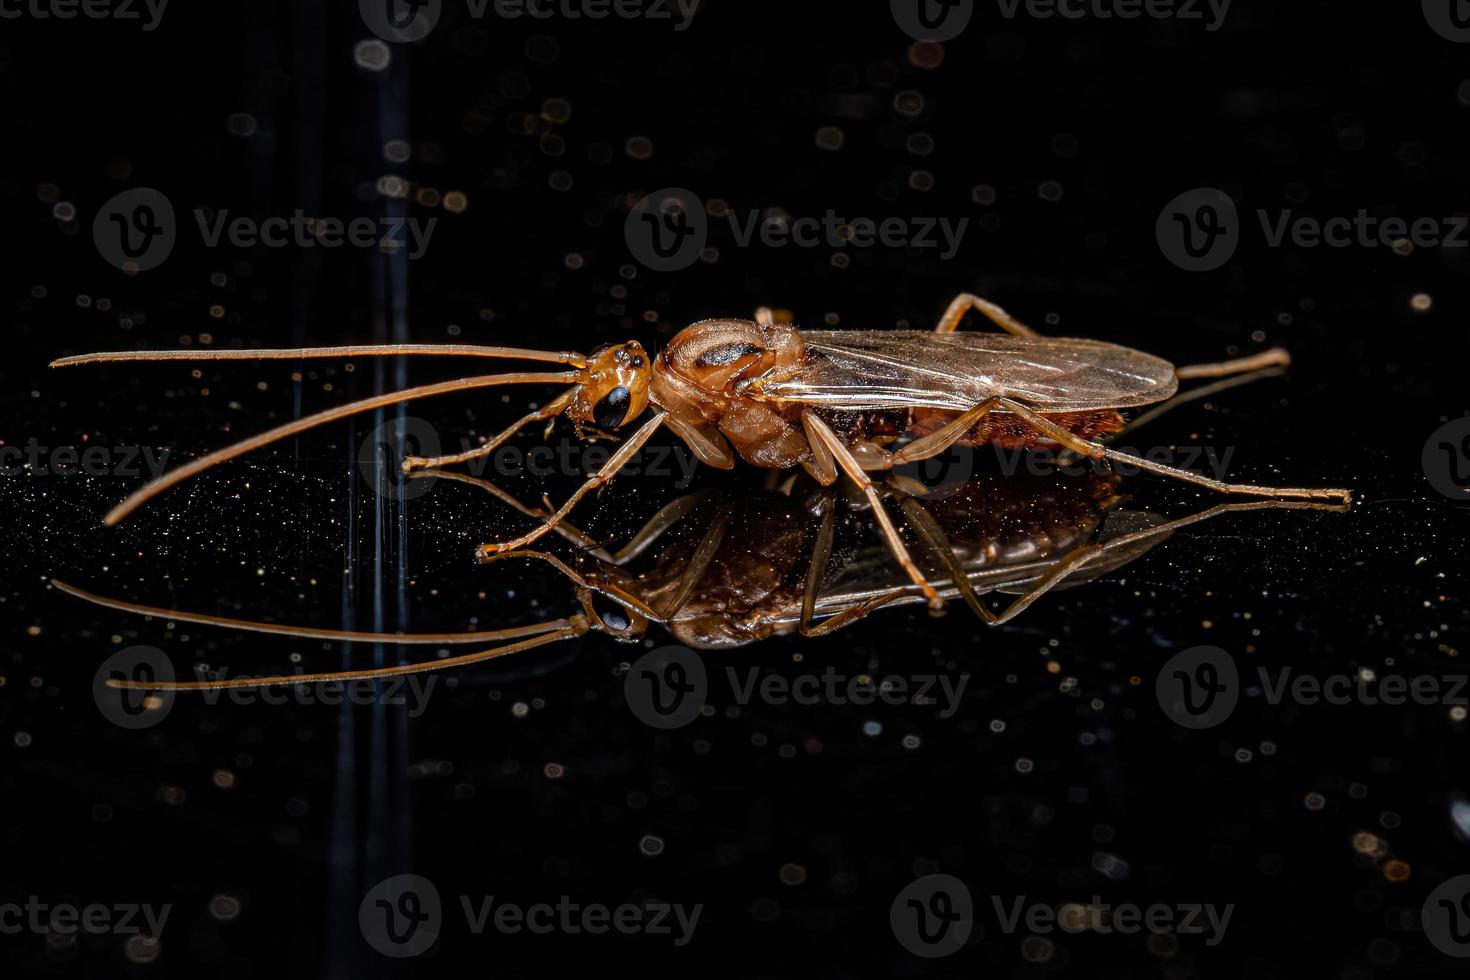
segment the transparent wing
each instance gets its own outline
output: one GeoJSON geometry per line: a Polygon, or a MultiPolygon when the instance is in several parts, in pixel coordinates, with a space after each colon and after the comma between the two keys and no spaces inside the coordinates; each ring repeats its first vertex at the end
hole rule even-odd
{"type": "Polygon", "coordinates": [[[788,376],[760,380],[749,393],[766,400],[804,403],[836,410],[861,411],[923,407],[963,410],[991,396],[1011,397],[1030,406],[1053,412],[1129,407],[1154,403],[1172,395],[1178,387],[1173,365],[1157,357],[1101,341],[1063,338],[1026,338],[1003,334],[968,332],[939,333],[912,331],[803,331],[808,356],[800,368],[788,376]]]}

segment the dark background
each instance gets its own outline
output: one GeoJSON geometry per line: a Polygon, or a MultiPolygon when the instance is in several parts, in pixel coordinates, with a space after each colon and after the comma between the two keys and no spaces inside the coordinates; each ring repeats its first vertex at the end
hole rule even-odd
{"type": "MultiPolygon", "coordinates": [[[[170,4],[157,31],[112,21],[0,20],[0,308],[5,309],[0,439],[7,445],[171,446],[181,460],[298,414],[394,387],[456,376],[458,363],[170,365],[46,370],[63,353],[144,347],[310,345],[407,339],[582,348],[631,335],[656,348],[686,323],[775,304],[806,325],[928,327],[958,290],[980,291],[1046,331],[1114,340],[1189,364],[1281,344],[1296,355],[1292,371],[1155,423],[1144,444],[1234,447],[1233,478],[1355,489],[1352,514],[1273,512],[1226,517],[1183,533],[1114,576],[1043,600],[1010,626],[988,630],[957,607],[944,619],[893,609],[823,641],[777,640],[705,658],[792,676],[830,664],[849,672],[971,674],[963,708],[731,705],[670,734],[648,729],[623,704],[621,668],[639,652],[597,636],[446,676],[427,709],[238,706],[182,696],[157,728],[123,732],[98,712],[91,686],[99,662],[132,643],[248,672],[391,662],[397,651],[257,637],[92,609],[46,588],[49,574],[144,603],[325,627],[437,630],[495,627],[575,611],[566,583],[540,569],[480,568],[470,548],[523,527],[474,489],[449,483],[404,505],[371,493],[355,461],[370,415],[207,474],[113,531],[99,517],[139,479],[14,473],[0,479],[7,559],[0,577],[0,803],[4,809],[0,899],[173,904],[161,943],[139,958],[117,937],[0,936],[7,976],[566,976],[610,969],[739,976],[1430,977],[1464,975],[1420,933],[1419,908],[1429,891],[1470,864],[1449,807],[1468,788],[1461,722],[1442,707],[1274,707],[1251,695],[1221,728],[1188,733],[1159,711],[1153,676],[1174,651],[1215,643],[1251,668],[1447,675],[1463,669],[1465,509],[1430,489],[1419,456],[1432,430],[1465,412],[1466,249],[1268,248],[1253,211],[1444,217],[1465,213],[1470,155],[1470,50],[1431,31],[1418,5],[1235,2],[1220,31],[1178,21],[1005,20],[991,3],[941,52],[913,45],[881,3],[707,3],[684,33],[665,22],[471,21],[455,2],[423,43],[395,46],[386,73],[356,67],[352,48],[369,37],[354,3],[170,4]],[[893,939],[888,904],[919,874],[959,876],[976,897],[1237,904],[1225,942],[1056,934],[1044,963],[992,926],[954,957],[924,962],[893,939]],[[663,186],[794,215],[969,217],[962,251],[739,247],[716,230],[717,256],[677,274],[643,272],[623,241],[628,206],[663,186]],[[204,249],[188,213],[200,206],[251,214],[439,216],[429,252],[417,262],[354,249],[204,249]],[[457,911],[458,894],[530,901],[704,903],[694,943],[679,951],[664,937],[471,936],[457,911]],[[452,923],[425,958],[395,964],[369,949],[357,927],[357,903],[373,883],[406,871],[434,880],[452,923]],[[1166,201],[1199,185],[1227,189],[1246,219],[1239,253],[1216,272],[1186,274],[1163,257],[1153,227],[1166,201]],[[184,227],[166,264],[131,278],[101,260],[91,218],[112,195],[139,185],[168,194],[184,227]],[[373,189],[384,174],[468,197],[467,210],[384,201],[373,189]],[[1097,873],[1098,853],[1127,861],[1121,881],[1097,873]],[[390,139],[413,144],[407,164],[383,159],[390,139]],[[571,103],[565,123],[542,118],[548,98],[571,103]],[[815,143],[827,125],[845,134],[839,152],[815,143]],[[1379,835],[1384,853],[1357,853],[1360,833],[1379,835]],[[1389,858],[1412,869],[1406,882],[1386,879],[1389,858]]],[[[534,396],[517,390],[415,404],[450,443],[503,426],[534,396]]],[[[577,512],[582,524],[616,539],[678,491],[650,478],[628,478],[577,512]]],[[[1128,484],[1140,504],[1177,516],[1214,500],[1151,478],[1128,484]]],[[[523,496],[567,493],[566,479],[516,485],[523,496]]]]}

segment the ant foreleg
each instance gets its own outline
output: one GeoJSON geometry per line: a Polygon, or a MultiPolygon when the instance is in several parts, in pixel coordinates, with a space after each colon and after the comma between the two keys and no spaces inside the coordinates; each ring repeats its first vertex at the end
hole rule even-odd
{"type": "Polygon", "coordinates": [[[535,422],[553,419],[562,414],[576,396],[580,386],[574,386],[543,406],[529,413],[489,441],[473,449],[459,453],[429,458],[406,456],[402,462],[403,473],[409,473],[417,469],[431,469],[466,462],[488,455],[524,428],[535,422]]]}
{"type": "Polygon", "coordinates": [[[538,528],[511,541],[485,544],[479,548],[482,556],[520,549],[543,536],[564,521],[576,504],[591,491],[611,481],[662,425],[667,417],[667,413],[659,412],[639,429],[608,459],[596,474],[578,488],[567,501],[544,521],[538,528]]]}

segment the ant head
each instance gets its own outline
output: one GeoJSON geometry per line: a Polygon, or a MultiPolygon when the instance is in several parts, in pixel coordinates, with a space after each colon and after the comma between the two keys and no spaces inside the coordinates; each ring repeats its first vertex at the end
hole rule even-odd
{"type": "Polygon", "coordinates": [[[567,411],[568,417],[576,424],[590,424],[604,430],[616,430],[637,418],[647,406],[651,369],[649,359],[638,341],[629,341],[622,344],[603,346],[592,352],[587,359],[580,390],[567,411]]]}

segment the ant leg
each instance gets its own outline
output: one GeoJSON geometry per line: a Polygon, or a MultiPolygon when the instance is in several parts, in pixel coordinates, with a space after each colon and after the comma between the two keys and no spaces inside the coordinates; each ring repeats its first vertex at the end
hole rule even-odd
{"type": "MultiPolygon", "coordinates": [[[[1183,405],[1240,386],[1284,374],[1284,367],[1272,366],[1229,377],[1180,393],[1127,421],[1123,428],[1106,438],[1111,443],[1183,405]]],[[[1065,448],[1058,456],[1058,465],[1069,466],[1077,460],[1077,453],[1065,448]]]]}
{"type": "MultiPolygon", "coordinates": [[[[1000,401],[996,396],[981,402],[957,416],[937,431],[912,442],[900,450],[892,451],[871,442],[862,442],[856,448],[860,456],[859,461],[865,470],[872,471],[892,469],[903,464],[930,458],[943,452],[970,432],[974,426],[995,408],[1000,401]]],[[[809,441],[814,441],[809,430],[809,441]]]]}
{"type": "Polygon", "coordinates": [[[1221,493],[1305,500],[1334,500],[1344,504],[1351,503],[1351,491],[1344,489],[1285,488],[1222,482],[1193,472],[1114,450],[1100,443],[1082,438],[1053,422],[1026,406],[1007,398],[1000,398],[999,407],[1014,414],[1042,433],[1068,449],[1091,458],[1106,459],[1208,488],[1221,493]]]}
{"type": "Polygon", "coordinates": [[[954,332],[970,309],[977,309],[995,324],[1008,333],[1020,337],[1035,338],[1040,336],[1036,331],[1017,320],[999,306],[977,295],[970,293],[960,293],[951,303],[941,318],[935,332],[940,334],[954,332]]]}
{"type": "Polygon", "coordinates": [[[108,687],[131,690],[166,691],[213,690],[237,688],[252,688],[275,685],[293,685],[350,680],[373,679],[414,674],[473,664],[583,635],[592,628],[581,614],[559,622],[554,630],[535,637],[474,653],[436,660],[371,669],[259,677],[244,677],[227,680],[184,682],[163,682],[129,681],[113,678],[106,681],[108,687]]]}
{"type": "MultiPolygon", "coordinates": [[[[1127,422],[1121,430],[1109,436],[1109,441],[1113,442],[1185,404],[1202,399],[1239,386],[1268,378],[1281,376],[1284,372],[1283,367],[1268,367],[1243,374],[1235,375],[1180,393],[1140,414],[1127,422]]],[[[1064,463],[1070,462],[1070,450],[1058,460],[1064,463]]]]}
{"type": "Polygon", "coordinates": [[[1154,546],[1150,541],[1165,539],[1181,528],[1210,520],[1223,514],[1272,509],[1300,509],[1342,513],[1350,509],[1343,505],[1303,501],[1268,500],[1217,504],[1201,512],[1116,536],[1105,542],[1084,544],[1065,556],[998,614],[991,612],[980,600],[968,575],[956,559],[947,538],[940,527],[916,499],[906,498],[902,505],[911,523],[940,559],[966,603],[989,625],[1003,624],[1014,618],[1045,594],[1061,585],[1066,579],[1116,553],[1146,545],[1134,558],[1139,557],[1154,546]]]}
{"type": "Polygon", "coordinates": [[[677,590],[668,600],[660,604],[665,611],[663,619],[670,619],[685,605],[723,543],[731,522],[729,510],[722,508],[717,512],[713,521],[701,539],[692,558],[680,573],[677,590]]]}
{"type": "Polygon", "coordinates": [[[857,621],[879,607],[911,594],[908,587],[898,588],[838,612],[819,623],[814,624],[817,595],[830,560],[834,534],[834,514],[830,498],[822,502],[823,517],[808,568],[798,629],[802,637],[817,638],[835,632],[857,621]]]}
{"type": "Polygon", "coordinates": [[[572,494],[570,498],[536,529],[510,541],[481,545],[480,552],[482,556],[519,549],[543,536],[561,523],[580,500],[593,490],[610,482],[663,424],[668,416],[666,412],[658,412],[618,449],[596,473],[572,494]]]}
{"type": "Polygon", "coordinates": [[[814,616],[817,594],[829,563],[834,537],[834,508],[830,497],[825,497],[821,502],[822,518],[809,563],[804,589],[799,630],[802,636],[813,636],[812,620],[814,616]]]}
{"type": "Polygon", "coordinates": [[[694,511],[709,494],[709,490],[701,490],[675,499],[661,509],[620,549],[611,556],[611,563],[621,566],[639,556],[674,525],[694,511]]]}
{"type": "Polygon", "coordinates": [[[1220,503],[1195,514],[1161,523],[1152,527],[1122,534],[1105,542],[1084,545],[1064,558],[1057,566],[1046,573],[1029,589],[1020,595],[1001,613],[993,618],[994,625],[1008,622],[1046,593],[1059,586],[1066,579],[1114,552],[1134,547],[1153,538],[1165,538],[1182,527],[1210,520],[1223,514],[1272,509],[1304,509],[1343,513],[1350,509],[1345,505],[1307,501],[1263,500],[1259,501],[1220,503]]]}
{"type": "Polygon", "coordinates": [[[1276,347],[1247,357],[1221,362],[1176,367],[1176,377],[1181,380],[1225,377],[1272,367],[1284,368],[1290,365],[1291,359],[1289,352],[1282,348],[1276,347]]]}
{"type": "MultiPolygon", "coordinates": [[[[661,623],[667,620],[643,600],[615,583],[603,579],[594,584],[556,556],[549,553],[526,549],[486,556],[482,560],[487,563],[519,558],[524,558],[542,561],[565,576],[577,589],[587,592],[593,592],[609,597],[632,612],[648,620],[661,623]]],[[[595,614],[596,610],[588,609],[595,614]]]]}
{"type": "Polygon", "coordinates": [[[521,430],[532,423],[554,418],[561,414],[576,396],[580,386],[575,386],[540,408],[531,412],[486,443],[465,452],[429,458],[410,456],[404,458],[402,462],[403,472],[408,473],[416,469],[438,468],[472,460],[488,455],[521,430]]]}
{"type": "Polygon", "coordinates": [[[993,397],[984,400],[953,419],[936,432],[915,440],[899,450],[887,453],[887,467],[930,458],[943,452],[966,435],[971,429],[997,406],[1000,399],[993,397]]]}
{"type": "Polygon", "coordinates": [[[827,428],[813,413],[805,412],[802,418],[803,426],[812,455],[811,460],[802,463],[810,475],[823,486],[830,486],[836,481],[838,474],[836,463],[817,427],[827,428]]]}
{"type": "Polygon", "coordinates": [[[667,416],[666,424],[689,448],[701,463],[719,469],[726,470],[734,468],[736,460],[729,443],[716,427],[712,426],[701,427],[687,421],[672,413],[667,416]]]}
{"type": "Polygon", "coordinates": [[[905,496],[901,503],[905,515],[920,537],[940,561],[963,600],[985,623],[994,624],[996,616],[982,603],[968,575],[954,554],[953,548],[947,536],[937,522],[915,497],[905,496]]]}
{"type": "Polygon", "coordinates": [[[942,611],[945,602],[916,566],[890,518],[872,481],[836,433],[811,410],[803,413],[803,421],[808,432],[816,435],[812,452],[817,453],[816,441],[824,444],[829,460],[835,459],[836,464],[854,481],[867,497],[874,517],[890,550],[914,583],[923,592],[932,613],[942,611]]]}
{"type": "MultiPolygon", "coordinates": [[[[408,475],[412,479],[444,479],[464,483],[485,491],[523,515],[538,519],[545,519],[550,511],[527,505],[511,494],[488,480],[452,471],[416,471],[408,475]]],[[[568,521],[562,521],[554,529],[557,534],[574,545],[605,561],[611,558],[600,544],[568,521]]]]}

